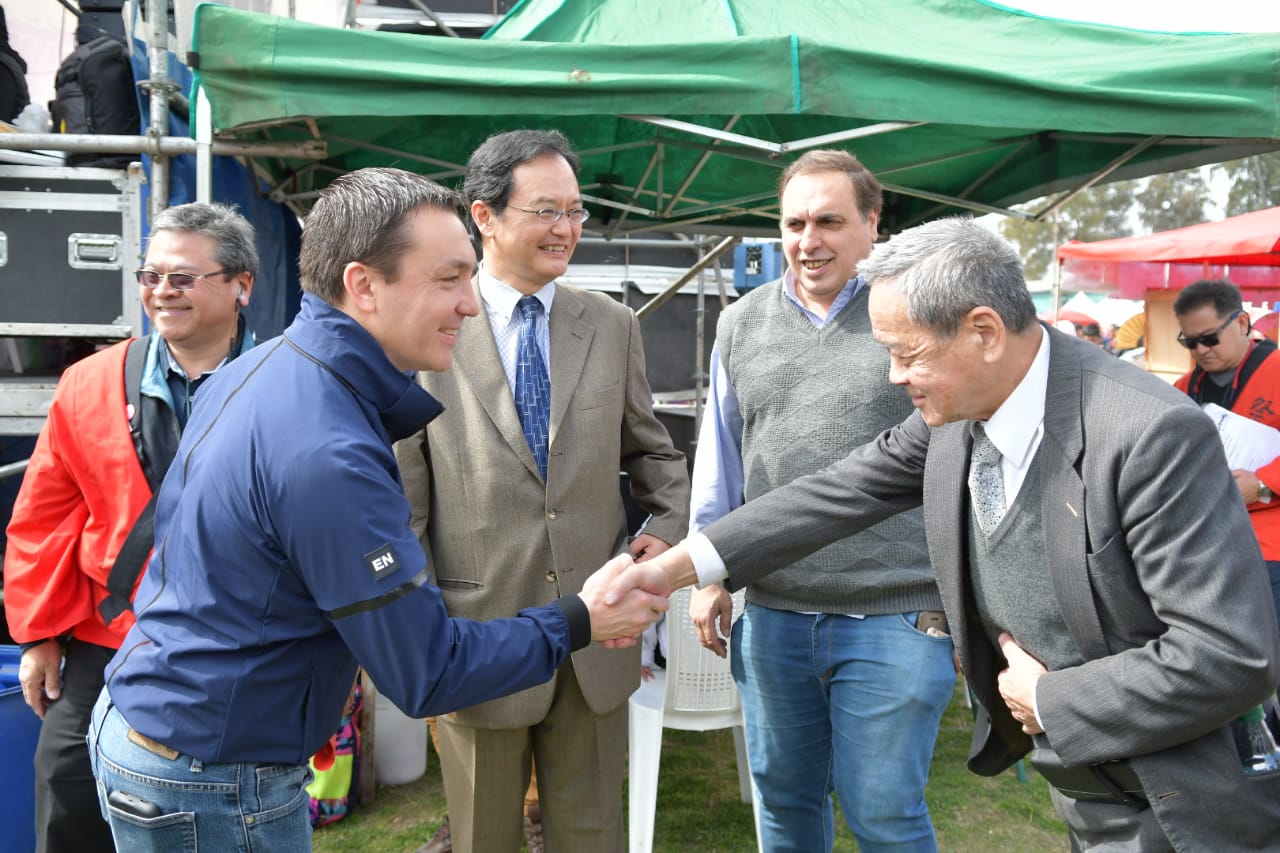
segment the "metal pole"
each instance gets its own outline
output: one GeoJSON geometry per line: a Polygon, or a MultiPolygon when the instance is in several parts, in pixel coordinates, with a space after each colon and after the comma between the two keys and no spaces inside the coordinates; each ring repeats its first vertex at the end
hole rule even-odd
{"type": "MultiPolygon", "coordinates": [[[[150,124],[148,136],[157,140],[168,135],[169,99],[172,85],[168,77],[168,53],[167,0],[147,0],[150,77],[148,81],[150,100],[150,124]]],[[[149,222],[154,222],[156,217],[167,207],[169,192],[169,160],[165,153],[152,154],[152,166],[150,180],[149,222]]]]}
{"type": "Polygon", "coordinates": [[[196,185],[197,201],[208,203],[212,200],[212,131],[211,106],[202,86],[198,91],[195,101],[196,130],[196,185]]]}
{"type": "Polygon", "coordinates": [[[638,319],[642,320],[671,298],[682,287],[718,258],[739,240],[739,236],[730,236],[725,238],[700,259],[683,275],[679,279],[649,301],[636,312],[638,319]]]}
{"type": "MultiPolygon", "coordinates": [[[[84,134],[0,133],[0,150],[49,150],[83,152],[180,155],[197,153],[197,141],[186,137],[166,137],[84,134]]],[[[327,147],[320,139],[297,142],[245,142],[233,140],[212,140],[211,149],[213,155],[279,157],[317,159],[325,159],[327,147]]]]}
{"type": "Polygon", "coordinates": [[[0,480],[23,473],[27,469],[30,459],[16,462],[0,465],[0,480]]]}
{"type": "Polygon", "coordinates": [[[705,310],[706,272],[705,268],[699,273],[697,292],[695,316],[696,321],[695,338],[694,402],[694,433],[693,446],[697,447],[697,438],[700,434],[703,413],[704,363],[705,341],[705,310]]]}

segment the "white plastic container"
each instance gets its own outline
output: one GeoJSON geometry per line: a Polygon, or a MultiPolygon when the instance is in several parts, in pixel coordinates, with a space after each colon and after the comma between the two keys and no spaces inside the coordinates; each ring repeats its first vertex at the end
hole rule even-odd
{"type": "Polygon", "coordinates": [[[428,728],[424,720],[408,717],[381,693],[377,693],[375,701],[375,730],[374,763],[375,779],[378,784],[391,785],[407,784],[420,778],[426,773],[428,728]]]}

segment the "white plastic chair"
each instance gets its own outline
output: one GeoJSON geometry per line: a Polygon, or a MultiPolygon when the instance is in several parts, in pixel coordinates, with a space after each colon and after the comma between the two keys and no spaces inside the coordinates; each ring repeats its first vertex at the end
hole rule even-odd
{"type": "MultiPolygon", "coordinates": [[[[668,628],[667,669],[654,671],[654,679],[641,685],[629,700],[629,853],[651,853],[663,728],[703,731],[732,727],[733,731],[742,803],[752,803],[758,849],[760,845],[758,812],[746,754],[741,701],[727,658],[723,659],[701,646],[689,615],[690,589],[681,589],[671,596],[667,620],[668,628]]],[[[733,596],[735,620],[741,613],[745,594],[740,591],[733,596]]]]}

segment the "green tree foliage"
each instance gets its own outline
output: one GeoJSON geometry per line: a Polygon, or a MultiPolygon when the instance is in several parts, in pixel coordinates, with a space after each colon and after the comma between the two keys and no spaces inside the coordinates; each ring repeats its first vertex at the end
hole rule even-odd
{"type": "Polygon", "coordinates": [[[1227,162],[1213,167],[1215,175],[1224,175],[1229,181],[1229,187],[1225,215],[1233,216],[1277,206],[1280,206],[1280,151],[1227,162]]]}
{"type": "Polygon", "coordinates": [[[1210,196],[1208,183],[1202,170],[1192,169],[1154,175],[1146,181],[1145,185],[1136,195],[1138,217],[1146,232],[1161,232],[1206,222],[1206,211],[1210,196]]]}
{"type": "MultiPolygon", "coordinates": [[[[1094,187],[1076,196],[1043,220],[1036,222],[1009,217],[1000,224],[1001,233],[1017,246],[1024,262],[1028,279],[1037,279],[1046,276],[1056,259],[1056,247],[1069,240],[1094,241],[1132,235],[1131,213],[1140,183],[1135,181],[1122,181],[1094,187]]],[[[1019,208],[1030,211],[1043,209],[1048,202],[1042,199],[1019,208]]]]}

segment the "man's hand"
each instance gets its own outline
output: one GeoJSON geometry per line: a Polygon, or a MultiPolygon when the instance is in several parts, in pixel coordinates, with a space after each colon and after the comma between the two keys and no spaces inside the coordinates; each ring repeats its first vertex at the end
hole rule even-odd
{"type": "Polygon", "coordinates": [[[1244,469],[1234,469],[1232,472],[1234,480],[1245,504],[1251,504],[1258,501],[1260,481],[1255,472],[1244,469]]]}
{"type": "Polygon", "coordinates": [[[651,558],[668,550],[672,545],[650,534],[642,533],[634,537],[630,545],[630,551],[636,562],[640,562],[651,558]]]}
{"type": "Polygon", "coordinates": [[[638,588],[655,595],[666,597],[674,590],[697,582],[697,575],[687,545],[682,542],[631,566],[611,582],[606,597],[606,603],[613,604],[630,590],[638,588]]]}
{"type": "Polygon", "coordinates": [[[611,648],[632,646],[647,627],[658,619],[668,608],[667,593],[661,591],[656,594],[635,585],[627,586],[623,583],[622,592],[615,594],[620,578],[637,566],[629,553],[616,556],[589,577],[579,595],[587,606],[591,617],[592,639],[611,648]],[[606,591],[614,598],[606,602],[606,591]]]}
{"type": "Polygon", "coordinates": [[[19,667],[19,681],[21,685],[25,702],[42,720],[50,703],[60,697],[62,650],[61,645],[55,640],[51,639],[29,648],[22,654],[19,667]]]}
{"type": "Polygon", "coordinates": [[[689,605],[690,616],[702,645],[722,658],[726,656],[727,650],[723,637],[727,637],[731,629],[733,603],[730,593],[720,584],[713,584],[692,592],[689,605]]]}
{"type": "Polygon", "coordinates": [[[1035,689],[1038,678],[1048,671],[1044,665],[1021,648],[1009,633],[1005,632],[999,636],[1000,649],[1009,666],[999,674],[997,680],[999,692],[1015,720],[1021,723],[1024,733],[1035,734],[1043,732],[1035,713],[1035,689]]]}

